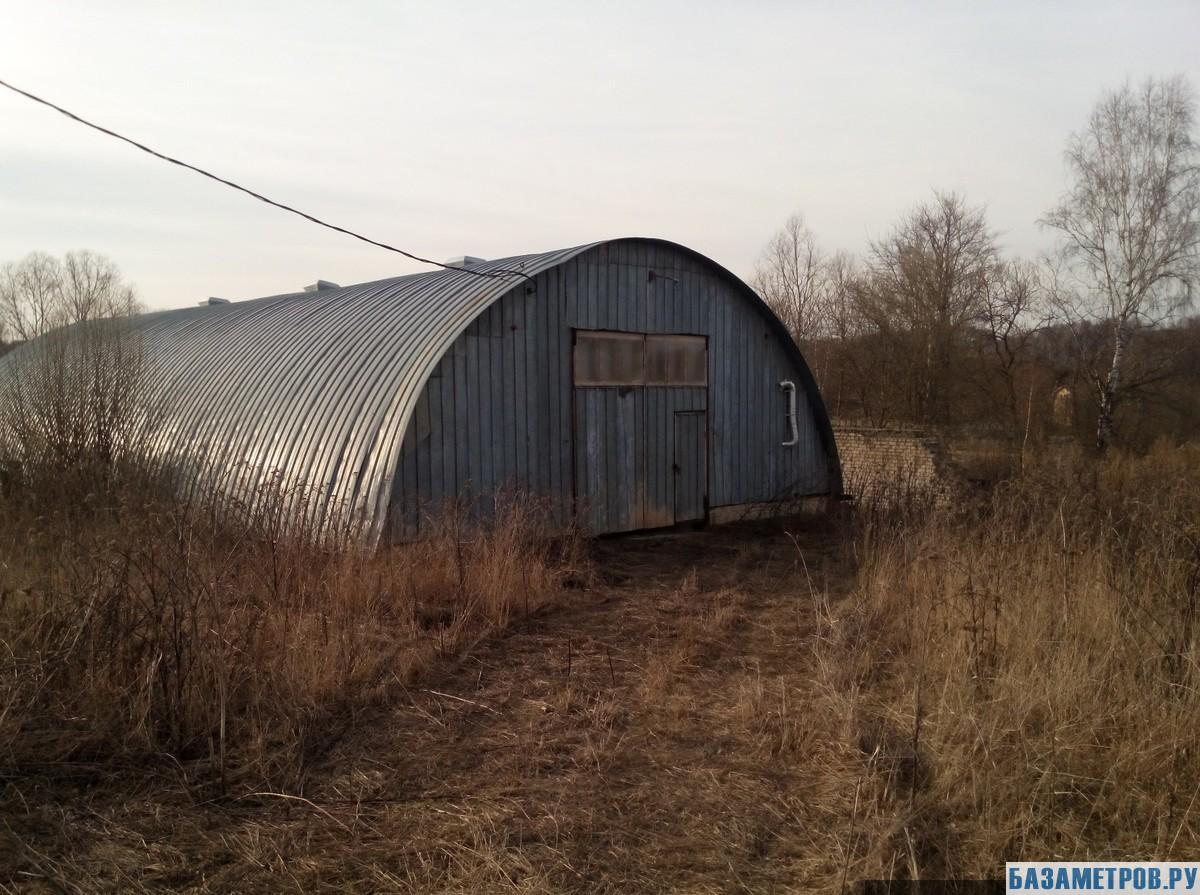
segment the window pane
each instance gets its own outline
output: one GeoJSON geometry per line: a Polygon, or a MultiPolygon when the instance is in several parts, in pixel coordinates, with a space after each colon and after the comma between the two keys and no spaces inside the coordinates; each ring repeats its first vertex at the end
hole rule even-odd
{"type": "Polygon", "coordinates": [[[574,358],[574,380],[576,385],[589,386],[612,385],[641,385],[645,383],[644,368],[644,338],[641,334],[590,331],[578,331],[576,335],[574,358]]]}
{"type": "Polygon", "coordinates": [[[672,335],[648,335],[646,343],[647,384],[687,386],[703,386],[707,384],[707,363],[706,338],[702,336],[672,335]]]}

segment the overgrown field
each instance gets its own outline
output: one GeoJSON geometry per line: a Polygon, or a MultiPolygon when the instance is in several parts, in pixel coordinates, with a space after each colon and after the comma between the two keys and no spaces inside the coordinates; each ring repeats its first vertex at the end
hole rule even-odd
{"type": "Polygon", "coordinates": [[[532,510],[517,507],[488,530],[450,522],[434,542],[367,555],[309,550],[279,534],[262,539],[198,509],[116,483],[66,502],[7,487],[0,540],[0,885],[36,891],[195,891],[614,892],[841,891],[862,878],[995,876],[1011,857],[1198,859],[1200,762],[1193,740],[1200,725],[1200,449],[1163,447],[1143,457],[1044,456],[1016,478],[946,508],[909,494],[892,507],[862,506],[844,515],[659,538],[609,540],[590,545],[547,538],[532,510]]]}
{"type": "Polygon", "coordinates": [[[861,562],[848,598],[828,614],[814,643],[828,708],[842,718],[862,752],[864,774],[851,816],[856,835],[873,844],[860,854],[859,875],[946,877],[998,876],[1004,860],[1020,857],[1194,859],[1200,854],[1200,762],[1193,735],[1200,725],[1200,449],[1159,447],[1145,458],[1116,457],[1100,462],[1073,455],[1051,457],[974,505],[914,519],[879,515],[864,521],[855,543],[861,562]]]}
{"type": "Polygon", "coordinates": [[[284,496],[269,484],[252,515],[240,518],[206,503],[178,499],[144,470],[81,468],[10,483],[0,500],[0,773],[16,795],[26,779],[106,775],[112,770],[171,765],[191,792],[220,797],[262,789],[290,791],[302,785],[308,766],[353,724],[357,713],[417,678],[433,662],[457,655],[519,614],[532,612],[560,588],[565,575],[581,576],[583,556],[579,539],[543,531],[534,505],[512,501],[500,508],[496,524],[483,529],[448,507],[436,536],[420,544],[371,554],[351,548],[319,549],[283,523],[284,496]]]}

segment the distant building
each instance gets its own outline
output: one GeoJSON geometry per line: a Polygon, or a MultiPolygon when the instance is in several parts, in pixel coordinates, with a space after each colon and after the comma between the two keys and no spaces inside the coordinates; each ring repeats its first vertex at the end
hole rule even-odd
{"type": "Polygon", "coordinates": [[[1057,386],[1053,391],[1051,398],[1051,410],[1053,423],[1059,428],[1068,429],[1072,427],[1074,422],[1074,399],[1072,389],[1065,384],[1057,386]]]}
{"type": "Polygon", "coordinates": [[[343,287],[321,280],[307,291],[240,302],[214,301],[134,319],[166,422],[153,436],[156,454],[186,470],[191,478],[246,503],[255,501],[264,483],[281,486],[293,507],[326,528],[358,526],[371,542],[418,536],[447,498],[462,498],[484,507],[500,488],[542,496],[553,519],[566,525],[576,519],[596,534],[676,525],[739,512],[768,513],[788,500],[841,493],[838,454],[824,405],[804,359],[780,322],[746,284],[710,259],[681,246],[656,239],[621,239],[488,262],[466,255],[450,269],[343,287]]]}

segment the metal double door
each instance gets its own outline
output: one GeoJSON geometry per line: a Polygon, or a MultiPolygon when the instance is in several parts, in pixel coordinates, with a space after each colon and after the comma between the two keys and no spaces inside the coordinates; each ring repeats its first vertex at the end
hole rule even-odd
{"type": "Polygon", "coordinates": [[[642,386],[576,387],[574,391],[575,484],[578,509],[589,530],[596,534],[663,527],[705,519],[707,496],[707,389],[699,387],[642,386]]]}

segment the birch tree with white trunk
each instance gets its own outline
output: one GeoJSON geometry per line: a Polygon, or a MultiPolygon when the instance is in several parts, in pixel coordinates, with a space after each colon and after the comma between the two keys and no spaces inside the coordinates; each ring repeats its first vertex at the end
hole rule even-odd
{"type": "Polygon", "coordinates": [[[1058,308],[1065,322],[1072,325],[1088,319],[1103,321],[1111,333],[1112,350],[1105,367],[1090,370],[1099,405],[1096,442],[1101,451],[1114,442],[1114,415],[1125,390],[1124,374],[1130,343],[1141,329],[1166,321],[1190,303],[1200,272],[1200,155],[1194,136],[1196,95],[1185,78],[1148,79],[1136,87],[1127,84],[1102,96],[1092,111],[1085,128],[1071,137],[1066,150],[1070,187],[1041,223],[1059,232],[1062,258],[1077,287],[1060,294],[1058,308]]]}

